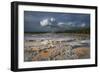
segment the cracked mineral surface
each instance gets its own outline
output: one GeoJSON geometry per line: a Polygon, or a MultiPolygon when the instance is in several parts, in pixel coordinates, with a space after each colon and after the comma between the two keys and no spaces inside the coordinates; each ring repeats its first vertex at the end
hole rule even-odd
{"type": "Polygon", "coordinates": [[[90,58],[90,38],[88,34],[73,34],[63,33],[55,34],[47,33],[45,34],[25,34],[24,41],[24,60],[25,62],[30,61],[41,61],[56,60],[67,60],[82,59],[86,59],[90,58]]]}

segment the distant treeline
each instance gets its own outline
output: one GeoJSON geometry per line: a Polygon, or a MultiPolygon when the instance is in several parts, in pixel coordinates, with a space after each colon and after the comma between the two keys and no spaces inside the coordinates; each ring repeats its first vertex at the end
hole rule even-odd
{"type": "Polygon", "coordinates": [[[76,29],[68,30],[62,31],[50,32],[23,32],[26,33],[36,34],[47,33],[73,33],[86,34],[90,34],[90,28],[80,28],[76,29]]]}
{"type": "MultiPolygon", "coordinates": [[[[78,33],[89,34],[90,32],[90,28],[82,28],[78,29],[68,30],[63,31],[66,33],[78,33]]],[[[57,33],[61,32],[59,31],[60,32],[55,32],[57,33]]]]}

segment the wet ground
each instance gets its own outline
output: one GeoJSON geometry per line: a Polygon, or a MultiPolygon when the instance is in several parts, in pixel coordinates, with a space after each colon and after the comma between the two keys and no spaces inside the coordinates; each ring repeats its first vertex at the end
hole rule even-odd
{"type": "Polygon", "coordinates": [[[24,61],[40,61],[55,60],[67,60],[74,59],[72,60],[77,59],[86,59],[90,58],[90,38],[88,34],[77,34],[61,33],[47,33],[43,34],[44,33],[40,34],[25,34],[24,37],[24,61]]]}

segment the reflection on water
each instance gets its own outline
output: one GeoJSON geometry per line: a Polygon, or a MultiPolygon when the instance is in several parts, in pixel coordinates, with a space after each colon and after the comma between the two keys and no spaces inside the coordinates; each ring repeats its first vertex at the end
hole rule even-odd
{"type": "Polygon", "coordinates": [[[38,61],[53,60],[62,60],[77,59],[85,59],[90,58],[90,38],[88,34],[77,34],[61,33],[44,33],[40,34],[25,34],[24,37],[24,61],[38,61]]]}

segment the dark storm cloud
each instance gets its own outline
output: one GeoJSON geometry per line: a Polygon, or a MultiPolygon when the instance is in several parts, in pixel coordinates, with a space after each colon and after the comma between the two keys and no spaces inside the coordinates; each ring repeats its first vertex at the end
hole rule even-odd
{"type": "Polygon", "coordinates": [[[25,32],[48,32],[53,31],[57,31],[61,30],[59,31],[67,30],[78,27],[78,28],[89,27],[90,25],[90,15],[88,14],[82,14],[76,13],[78,14],[74,13],[63,13],[49,12],[43,12],[29,11],[24,11],[24,28],[25,32]]]}

